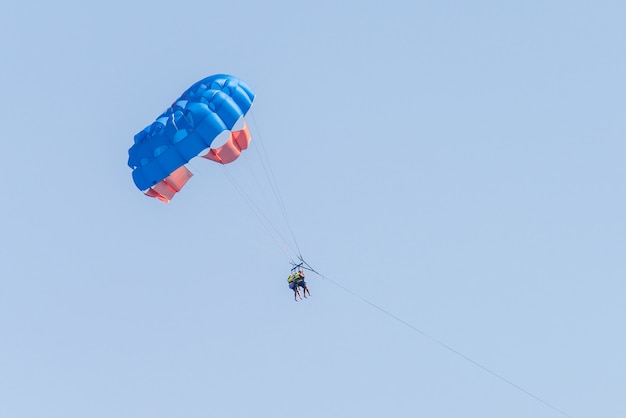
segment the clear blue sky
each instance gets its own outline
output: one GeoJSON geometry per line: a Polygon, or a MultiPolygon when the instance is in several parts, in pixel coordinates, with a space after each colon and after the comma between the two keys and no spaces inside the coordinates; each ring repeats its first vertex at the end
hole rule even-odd
{"type": "MultiPolygon", "coordinates": [[[[626,417],[626,264],[626,118],[626,4],[622,1],[317,1],[57,2],[7,0],[0,7],[2,166],[0,330],[0,416],[9,418],[332,417],[550,418],[564,416],[367,303],[380,307],[571,416],[614,418],[626,417]],[[170,205],[145,197],[134,187],[126,160],[133,138],[194,81],[221,71],[243,78],[257,94],[253,112],[256,132],[248,159],[229,166],[232,176],[245,182],[261,142],[267,151],[297,244],[307,261],[328,279],[310,275],[311,299],[295,303],[286,284],[290,261],[219,169],[202,160],[191,165],[196,175],[170,205]]],[[[264,211],[290,240],[280,209],[264,211]]]]}

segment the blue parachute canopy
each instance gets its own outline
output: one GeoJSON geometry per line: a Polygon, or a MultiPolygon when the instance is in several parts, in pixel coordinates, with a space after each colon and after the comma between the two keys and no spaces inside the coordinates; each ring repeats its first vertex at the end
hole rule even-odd
{"type": "MultiPolygon", "coordinates": [[[[147,195],[167,201],[180,189],[192,174],[183,166],[211,146],[214,139],[222,132],[232,130],[236,122],[248,112],[252,105],[255,95],[246,84],[234,76],[223,74],[216,74],[195,83],[188,89],[162,114],[153,123],[134,136],[134,144],[129,150],[128,166],[133,169],[132,176],[135,185],[142,191],[148,190],[147,195]],[[162,188],[174,189],[168,193],[162,193],[162,188]]],[[[219,149],[211,149],[206,158],[225,164],[231,162],[238,157],[241,150],[246,149],[250,139],[249,133],[244,123],[244,130],[232,132],[229,141],[219,149]]]]}

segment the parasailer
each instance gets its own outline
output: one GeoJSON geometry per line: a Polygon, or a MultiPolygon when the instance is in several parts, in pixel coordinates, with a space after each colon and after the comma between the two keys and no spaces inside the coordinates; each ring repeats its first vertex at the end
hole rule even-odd
{"type": "Polygon", "coordinates": [[[296,275],[297,274],[293,273],[288,276],[287,282],[288,281],[289,288],[294,291],[294,300],[297,301],[299,296],[300,299],[302,299],[299,290],[299,288],[296,282],[296,275]]]}
{"type": "Polygon", "coordinates": [[[243,81],[231,75],[217,74],[205,78],[192,85],[164,112],[153,123],[134,136],[134,144],[129,150],[128,164],[132,169],[132,177],[136,186],[148,196],[167,202],[182,188],[193,175],[185,165],[192,159],[198,156],[223,164],[228,164],[236,160],[249,145],[251,136],[244,117],[251,108],[255,95],[243,81]],[[228,139],[218,147],[211,146],[217,136],[226,131],[230,133],[228,139]]]}
{"type": "Polygon", "coordinates": [[[295,281],[298,287],[301,287],[303,290],[303,294],[306,299],[307,296],[307,292],[310,297],[312,295],[311,294],[305,281],[305,275],[304,270],[300,269],[296,272],[295,277],[295,281]]]}

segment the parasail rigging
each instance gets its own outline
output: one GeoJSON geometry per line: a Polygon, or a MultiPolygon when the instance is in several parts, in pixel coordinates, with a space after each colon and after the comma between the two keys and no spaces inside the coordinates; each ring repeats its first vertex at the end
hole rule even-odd
{"type": "MultiPolygon", "coordinates": [[[[169,203],[193,176],[192,160],[199,159],[209,160],[225,167],[239,159],[243,152],[247,153],[253,137],[247,119],[256,95],[248,85],[237,77],[226,74],[214,74],[193,84],[147,127],[134,136],[134,143],[129,150],[128,164],[132,171],[132,178],[137,188],[150,197],[169,203]],[[227,135],[226,141],[221,141],[227,135]]],[[[234,188],[292,264],[302,258],[298,244],[287,217],[287,212],[259,133],[257,153],[263,165],[263,172],[270,186],[292,240],[287,240],[276,224],[249,191],[244,187],[224,168],[224,173],[234,188]]],[[[193,171],[198,171],[194,164],[193,171]]]]}

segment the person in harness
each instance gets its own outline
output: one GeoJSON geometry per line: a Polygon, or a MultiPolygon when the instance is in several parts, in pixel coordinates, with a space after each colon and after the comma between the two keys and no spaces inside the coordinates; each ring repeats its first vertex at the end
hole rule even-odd
{"type": "Polygon", "coordinates": [[[300,287],[304,289],[303,290],[304,298],[307,298],[307,292],[310,297],[312,295],[311,294],[305,281],[305,274],[303,270],[299,269],[295,274],[295,282],[298,288],[300,287]]]}
{"type": "Polygon", "coordinates": [[[297,300],[298,296],[301,300],[302,298],[300,294],[299,287],[296,281],[296,279],[297,273],[293,273],[291,274],[290,274],[287,281],[288,281],[289,288],[293,290],[294,292],[294,300],[297,301],[298,299],[297,300]]]}

